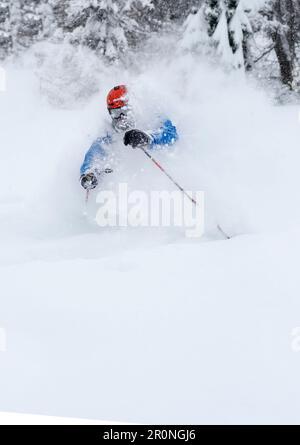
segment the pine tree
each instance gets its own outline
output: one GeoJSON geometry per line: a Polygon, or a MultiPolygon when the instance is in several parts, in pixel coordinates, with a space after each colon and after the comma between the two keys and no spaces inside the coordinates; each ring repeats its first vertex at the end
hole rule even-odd
{"type": "Polygon", "coordinates": [[[251,26],[245,11],[243,0],[204,0],[202,5],[194,16],[190,15],[185,23],[183,39],[185,49],[190,43],[191,49],[195,49],[207,44],[203,31],[203,27],[206,34],[209,38],[209,45],[215,49],[215,53],[221,62],[228,67],[241,68],[248,68],[250,57],[248,47],[248,40],[252,32],[251,26]]]}
{"type": "Polygon", "coordinates": [[[275,51],[280,69],[281,81],[290,88],[293,88],[293,85],[298,67],[297,52],[299,51],[300,25],[300,0],[268,0],[265,5],[261,8],[260,13],[263,19],[263,22],[261,27],[266,36],[270,38],[273,43],[273,47],[275,51]]]}
{"type": "Polygon", "coordinates": [[[181,39],[180,46],[180,50],[201,53],[205,52],[209,45],[207,29],[205,21],[206,18],[204,13],[203,8],[192,8],[192,9],[184,24],[183,31],[183,35],[181,39]]]}
{"type": "Polygon", "coordinates": [[[12,31],[10,21],[11,15],[10,8],[10,4],[9,0],[2,0],[0,3],[0,59],[3,59],[12,51],[13,45],[12,31]]]}
{"type": "Polygon", "coordinates": [[[205,2],[205,6],[204,13],[208,28],[207,31],[209,36],[211,37],[214,33],[219,22],[222,11],[221,5],[219,0],[208,0],[205,2]]]}
{"type": "MultiPolygon", "coordinates": [[[[131,8],[137,0],[129,0],[122,2],[115,0],[70,0],[69,6],[67,12],[66,26],[69,31],[69,42],[76,44],[83,44],[94,50],[99,54],[103,56],[109,61],[114,61],[120,59],[123,55],[127,53],[129,46],[129,35],[139,31],[139,27],[135,19],[131,17],[130,12],[131,8]]],[[[146,7],[150,0],[138,0],[141,5],[146,7]]]]}
{"type": "Polygon", "coordinates": [[[16,32],[16,42],[17,47],[21,47],[27,48],[29,47],[42,36],[43,24],[43,19],[41,10],[42,0],[17,0],[16,5],[19,9],[19,21],[17,25],[16,32]]]}
{"type": "Polygon", "coordinates": [[[49,0],[49,5],[51,6],[52,12],[56,26],[58,29],[65,30],[66,25],[67,21],[67,13],[69,6],[70,0],[49,0]]]}
{"type": "Polygon", "coordinates": [[[41,30],[39,34],[39,38],[40,40],[44,40],[51,39],[56,32],[57,26],[55,18],[53,4],[52,5],[53,0],[41,0],[40,3],[38,11],[42,24],[41,30]]]}
{"type": "Polygon", "coordinates": [[[203,0],[162,0],[152,0],[151,3],[153,7],[150,12],[151,17],[153,20],[153,24],[157,29],[157,24],[162,28],[166,22],[179,22],[181,25],[194,8],[198,9],[203,0]]]}
{"type": "Polygon", "coordinates": [[[227,23],[228,27],[228,34],[229,44],[232,50],[235,68],[236,67],[240,68],[244,66],[247,70],[251,66],[248,41],[252,33],[252,28],[248,18],[246,14],[243,0],[225,0],[226,14],[227,23]]]}

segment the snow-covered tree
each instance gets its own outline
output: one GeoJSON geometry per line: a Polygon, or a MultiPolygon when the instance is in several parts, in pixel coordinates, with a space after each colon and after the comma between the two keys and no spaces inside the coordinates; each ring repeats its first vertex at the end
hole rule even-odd
{"type": "Polygon", "coordinates": [[[12,52],[17,53],[29,47],[37,41],[49,38],[53,34],[55,26],[50,0],[13,0],[0,0],[0,54],[4,56],[12,52]]]}
{"type": "Polygon", "coordinates": [[[249,57],[247,41],[252,32],[251,26],[245,11],[243,0],[205,0],[197,12],[193,11],[188,18],[185,24],[183,39],[185,49],[190,44],[191,49],[199,48],[207,41],[206,36],[208,36],[210,45],[221,62],[228,67],[240,68],[247,67],[249,63],[249,57]]]}
{"type": "Polygon", "coordinates": [[[43,28],[43,19],[41,11],[42,0],[16,0],[16,5],[19,9],[19,21],[16,25],[16,42],[17,46],[26,47],[26,48],[32,45],[36,41],[38,40],[41,35],[43,28]]]}
{"type": "Polygon", "coordinates": [[[299,69],[299,50],[300,28],[300,0],[267,0],[264,5],[260,10],[260,14],[262,18],[262,22],[258,30],[262,30],[270,40],[270,48],[274,48],[279,65],[282,82],[292,88],[295,80],[295,75],[299,69]]]}
{"type": "Polygon", "coordinates": [[[225,0],[226,12],[226,16],[228,29],[228,33],[229,43],[232,50],[233,55],[233,59],[234,66],[239,67],[243,67],[248,68],[251,64],[250,60],[250,56],[248,48],[248,43],[249,39],[252,34],[252,28],[249,20],[246,13],[245,5],[243,0],[225,0]]]}
{"type": "Polygon", "coordinates": [[[119,60],[128,61],[132,52],[141,49],[148,37],[163,30],[172,31],[183,24],[183,34],[180,44],[180,50],[199,52],[207,56],[212,56],[227,67],[251,69],[263,72],[265,77],[274,75],[281,79],[283,83],[292,89],[300,89],[300,0],[71,0],[0,0],[0,58],[4,58],[10,54],[16,54],[30,47],[37,42],[45,40],[56,43],[65,41],[74,45],[86,46],[110,62],[119,60]]]}
{"type": "Polygon", "coordinates": [[[38,12],[40,18],[42,22],[42,29],[40,33],[39,34],[39,38],[40,40],[44,40],[51,39],[54,34],[55,34],[57,27],[57,26],[54,13],[54,9],[52,3],[53,0],[41,0],[39,5],[38,12]]]}
{"type": "Polygon", "coordinates": [[[180,49],[184,51],[189,51],[199,53],[203,53],[208,49],[209,43],[209,23],[205,23],[205,16],[203,8],[192,8],[192,9],[184,24],[184,30],[183,35],[180,42],[180,49]]]}
{"type": "Polygon", "coordinates": [[[223,11],[222,6],[219,0],[208,0],[206,1],[205,2],[204,9],[204,13],[207,24],[207,32],[210,37],[212,37],[220,20],[220,17],[223,11]]]}
{"type": "Polygon", "coordinates": [[[130,33],[139,33],[139,27],[137,21],[131,16],[130,11],[134,4],[139,3],[142,7],[146,7],[152,3],[148,0],[128,0],[121,2],[118,0],[70,0],[67,11],[66,26],[69,31],[69,41],[72,43],[85,45],[94,50],[99,54],[103,56],[109,61],[114,61],[122,57],[128,50],[129,46],[128,40],[130,33]]]}
{"type": "Polygon", "coordinates": [[[152,0],[151,3],[153,6],[150,16],[153,21],[154,28],[159,24],[162,28],[166,22],[177,22],[182,23],[187,17],[191,11],[194,6],[198,9],[200,4],[203,0],[152,0]]]}
{"type": "Polygon", "coordinates": [[[11,51],[13,46],[13,42],[11,25],[10,21],[11,17],[10,4],[9,0],[1,0],[0,3],[0,59],[5,58],[11,51]]]}
{"type": "Polygon", "coordinates": [[[67,11],[69,6],[70,0],[49,0],[49,4],[52,8],[52,12],[57,28],[62,29],[64,29],[66,25],[67,19],[67,11]]]}

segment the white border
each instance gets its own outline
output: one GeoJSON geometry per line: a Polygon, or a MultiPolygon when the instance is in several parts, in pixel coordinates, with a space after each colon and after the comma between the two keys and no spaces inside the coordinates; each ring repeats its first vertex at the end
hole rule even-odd
{"type": "Polygon", "coordinates": [[[4,412],[0,412],[0,425],[129,425],[129,423],[97,420],[93,420],[76,418],[71,418],[57,417],[37,415],[4,412]]]}

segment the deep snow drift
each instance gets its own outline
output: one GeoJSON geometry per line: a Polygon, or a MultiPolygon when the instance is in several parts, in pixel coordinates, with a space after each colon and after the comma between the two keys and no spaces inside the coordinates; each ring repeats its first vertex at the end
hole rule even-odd
{"type": "MultiPolygon", "coordinates": [[[[0,410],[139,422],[209,422],[298,422],[300,356],[293,347],[291,333],[300,323],[298,262],[300,252],[299,159],[299,124],[297,107],[273,107],[263,94],[238,75],[230,77],[186,55],[175,62],[152,60],[145,66],[129,70],[104,68],[90,53],[74,54],[63,64],[65,49],[38,47],[39,64],[31,53],[20,66],[7,65],[7,91],[0,94],[0,156],[2,169],[0,195],[0,327],[7,329],[7,351],[0,354],[0,410]],[[128,83],[140,123],[150,129],[157,113],[166,114],[177,124],[180,140],[173,149],[155,155],[188,190],[204,190],[206,194],[206,235],[200,240],[186,239],[180,229],[100,229],[93,220],[96,204],[91,199],[88,220],[82,216],[84,196],[78,182],[79,167],[85,152],[94,138],[102,134],[107,118],[105,99],[107,91],[116,83],[128,83]],[[217,223],[236,237],[229,241],[222,240],[216,229],[217,223]],[[54,50],[58,63],[52,63],[54,50]]],[[[120,147],[121,161],[117,170],[102,186],[114,189],[120,181],[127,181],[130,189],[152,190],[173,189],[172,185],[141,153],[120,147]]]]}

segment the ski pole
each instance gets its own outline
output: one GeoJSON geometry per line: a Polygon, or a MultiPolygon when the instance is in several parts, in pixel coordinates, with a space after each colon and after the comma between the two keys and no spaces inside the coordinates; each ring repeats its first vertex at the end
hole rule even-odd
{"type": "Polygon", "coordinates": [[[88,188],[86,191],[85,202],[86,206],[88,203],[89,195],[90,191],[88,188]]]}
{"type": "MultiPolygon", "coordinates": [[[[87,212],[87,208],[89,199],[90,192],[91,190],[89,187],[87,190],[86,188],[85,203],[85,209],[84,213],[86,216],[87,212]]],[[[108,174],[113,172],[113,169],[109,168],[105,168],[104,170],[99,172],[99,176],[100,176],[104,174],[108,174]]]]}
{"type": "MultiPolygon", "coordinates": [[[[138,147],[143,151],[150,160],[165,174],[172,182],[184,195],[188,197],[191,202],[195,205],[198,205],[196,200],[189,195],[172,177],[160,164],[143,146],[138,147]]],[[[218,230],[226,240],[232,238],[222,229],[220,225],[216,225],[218,230]]]]}
{"type": "Polygon", "coordinates": [[[179,190],[193,202],[193,204],[197,205],[197,204],[196,200],[189,195],[172,177],[159,163],[144,147],[140,146],[141,149],[152,162],[166,175],[179,190]]]}
{"type": "Polygon", "coordinates": [[[85,201],[85,206],[83,211],[83,215],[86,216],[87,216],[88,202],[89,198],[89,194],[90,190],[86,190],[85,201]]]}

